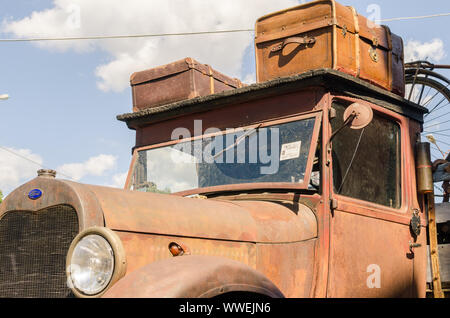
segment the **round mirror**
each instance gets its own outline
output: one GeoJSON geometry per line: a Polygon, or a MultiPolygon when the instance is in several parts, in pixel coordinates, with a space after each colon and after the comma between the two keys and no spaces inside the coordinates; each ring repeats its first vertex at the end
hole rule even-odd
{"type": "Polygon", "coordinates": [[[363,104],[357,103],[353,103],[345,110],[343,118],[345,123],[352,114],[356,117],[349,123],[349,127],[353,129],[361,129],[367,126],[371,121],[373,117],[373,112],[370,106],[363,104]]]}

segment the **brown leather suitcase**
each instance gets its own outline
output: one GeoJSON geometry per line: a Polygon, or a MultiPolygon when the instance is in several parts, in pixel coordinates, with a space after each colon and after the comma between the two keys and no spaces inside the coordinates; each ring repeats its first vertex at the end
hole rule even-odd
{"type": "Polygon", "coordinates": [[[237,88],[244,86],[239,79],[231,78],[216,71],[206,64],[202,64],[191,58],[186,58],[175,62],[147,70],[133,73],[130,78],[130,81],[132,89],[133,111],[137,111],[178,101],[216,93],[237,88]]]}
{"type": "Polygon", "coordinates": [[[263,16],[257,20],[255,30],[255,42],[257,81],[261,82],[280,77],[292,75],[315,69],[330,68],[344,72],[368,81],[383,88],[403,96],[405,87],[404,80],[404,66],[403,43],[401,38],[391,33],[388,27],[376,25],[357,13],[354,8],[342,5],[333,0],[319,0],[263,16]]]}

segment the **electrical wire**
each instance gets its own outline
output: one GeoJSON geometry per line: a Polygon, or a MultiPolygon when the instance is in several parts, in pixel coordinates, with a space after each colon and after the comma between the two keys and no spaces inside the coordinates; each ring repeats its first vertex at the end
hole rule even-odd
{"type": "MultiPolygon", "coordinates": [[[[21,158],[30,162],[38,166],[43,169],[49,169],[43,166],[42,165],[42,164],[27,157],[15,152],[8,148],[1,146],[0,147],[1,149],[21,158]]],[[[57,173],[70,179],[74,181],[76,180],[70,176],[64,174],[60,172],[57,172],[57,173]]]]}
{"type": "Polygon", "coordinates": [[[432,18],[437,17],[450,16],[450,13],[440,13],[442,14],[437,14],[421,16],[407,17],[392,18],[386,19],[382,19],[378,21],[382,22],[399,21],[418,19],[432,18]]]}
{"type": "Polygon", "coordinates": [[[77,40],[88,40],[111,39],[136,38],[154,37],[177,36],[201,35],[214,34],[234,33],[243,32],[254,32],[254,29],[241,29],[237,30],[224,30],[212,31],[194,32],[172,33],[150,34],[126,35],[95,36],[79,37],[65,37],[53,38],[49,37],[35,38],[20,38],[4,39],[0,39],[0,42],[19,42],[42,41],[54,41],[77,40]]]}

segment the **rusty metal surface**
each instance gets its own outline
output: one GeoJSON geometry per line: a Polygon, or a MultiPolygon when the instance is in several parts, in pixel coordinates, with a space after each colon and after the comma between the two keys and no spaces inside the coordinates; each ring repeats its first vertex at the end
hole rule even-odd
{"type": "MultiPolygon", "coordinates": [[[[426,261],[423,249],[423,243],[426,239],[424,231],[415,239],[412,235],[409,224],[413,211],[420,208],[421,224],[422,229],[427,225],[423,217],[424,211],[418,204],[415,174],[414,147],[416,140],[416,135],[420,130],[420,124],[381,107],[371,105],[374,110],[383,113],[401,126],[401,139],[402,203],[400,209],[394,209],[343,196],[332,194],[334,208],[330,222],[330,260],[328,290],[327,297],[425,297],[425,277],[426,261]],[[375,267],[381,270],[380,288],[374,287],[370,288],[367,283],[375,267]],[[412,243],[420,243],[421,247],[410,248],[412,243]]],[[[347,98],[351,102],[356,100],[347,98]]]]}
{"type": "Polygon", "coordinates": [[[390,222],[380,219],[347,213],[336,209],[331,225],[330,266],[328,292],[328,297],[412,297],[413,287],[413,257],[408,244],[412,239],[407,225],[390,222]],[[374,268],[379,269],[380,277],[380,283],[379,287],[370,288],[371,279],[370,275],[375,273],[374,268]]]}
{"type": "Polygon", "coordinates": [[[106,293],[103,297],[153,297],[166,298],[183,297],[187,298],[206,297],[211,297],[234,291],[248,291],[278,298],[283,296],[280,290],[265,276],[242,263],[225,258],[210,256],[183,256],[155,262],[131,273],[121,280],[106,293]],[[202,275],[198,275],[200,267],[202,275]]]}
{"type": "Polygon", "coordinates": [[[168,259],[173,257],[168,248],[169,244],[173,242],[184,247],[186,251],[186,255],[204,255],[224,257],[238,261],[255,269],[256,263],[256,244],[247,242],[238,242],[208,239],[203,239],[165,235],[160,235],[115,231],[121,240],[127,255],[127,273],[130,273],[152,262],[168,259]]]}
{"type": "Polygon", "coordinates": [[[288,76],[304,72],[312,69],[327,68],[335,69],[363,79],[400,95],[404,95],[403,43],[401,38],[391,33],[389,28],[374,24],[370,25],[365,17],[357,14],[354,8],[344,6],[332,0],[324,0],[309,3],[266,15],[257,20],[255,28],[255,42],[257,81],[262,82],[281,76],[288,76]]]}
{"type": "Polygon", "coordinates": [[[287,94],[271,98],[261,99],[244,104],[235,104],[212,111],[185,115],[174,119],[142,126],[137,128],[136,133],[136,147],[143,147],[160,143],[173,142],[172,137],[172,133],[176,128],[181,127],[188,129],[191,136],[198,136],[203,133],[209,128],[213,127],[222,130],[249,126],[273,120],[277,120],[298,114],[307,115],[314,111],[320,110],[322,105],[318,104],[322,91],[315,91],[310,89],[306,89],[295,93],[287,94]],[[195,126],[197,121],[201,121],[201,127],[195,126]]]}
{"type": "Polygon", "coordinates": [[[417,188],[419,193],[430,193],[434,191],[434,184],[433,180],[431,159],[430,150],[430,143],[426,142],[420,142],[422,143],[417,143],[416,148],[416,156],[417,166],[416,170],[417,182],[417,188]]]}
{"type": "Polygon", "coordinates": [[[4,213],[11,211],[38,211],[51,206],[62,205],[70,205],[77,211],[80,231],[93,226],[104,226],[103,213],[101,206],[92,192],[85,186],[81,184],[64,180],[44,177],[38,177],[21,186],[7,196],[0,206],[0,219],[4,213]],[[34,200],[28,199],[28,193],[34,189],[40,189],[43,195],[38,199],[34,200]]]}
{"type": "Polygon", "coordinates": [[[303,298],[311,296],[312,288],[314,277],[315,254],[317,239],[307,241],[287,244],[257,244],[256,250],[258,255],[256,269],[262,273],[276,285],[283,293],[287,297],[303,298]]]}
{"type": "Polygon", "coordinates": [[[71,207],[66,205],[57,205],[36,212],[24,211],[14,211],[4,214],[0,220],[0,298],[7,298],[11,297],[18,298],[37,297],[48,298],[71,297],[73,295],[68,287],[65,272],[66,264],[65,260],[70,244],[79,231],[77,212],[71,207]]]}
{"type": "MultiPolygon", "coordinates": [[[[420,244],[422,247],[414,249],[414,256],[413,263],[414,261],[413,270],[413,297],[424,298],[426,296],[427,282],[426,284],[427,270],[424,268],[427,268],[427,248],[426,250],[427,243],[427,239],[426,235],[420,235],[417,239],[416,243],[420,244]]],[[[427,231],[426,226],[422,226],[421,232],[424,233],[427,231]]]]}
{"type": "Polygon", "coordinates": [[[293,209],[281,204],[260,201],[234,202],[223,200],[201,200],[170,195],[132,191],[106,187],[80,184],[64,180],[38,177],[14,191],[5,199],[0,208],[0,216],[7,211],[21,210],[36,211],[54,205],[66,204],[74,207],[79,215],[80,223],[80,230],[93,226],[106,226],[114,230],[158,234],[169,234],[174,236],[193,237],[234,241],[283,243],[307,240],[317,236],[317,222],[313,212],[308,208],[300,204],[293,209]],[[39,200],[30,200],[27,196],[28,192],[38,187],[44,193],[39,200]]]}
{"type": "Polygon", "coordinates": [[[201,200],[170,195],[132,191],[95,186],[86,186],[94,193],[102,208],[104,214],[106,226],[115,230],[160,234],[169,234],[175,236],[193,237],[236,241],[259,242],[294,242],[309,239],[316,236],[316,221],[313,212],[305,210],[298,214],[284,206],[268,202],[261,202],[245,203],[214,200],[201,200]],[[263,222],[262,217],[273,220],[271,222],[263,222]]]}
{"type": "MultiPolygon", "coordinates": [[[[316,216],[317,222],[317,239],[301,242],[281,245],[261,244],[257,244],[258,256],[258,269],[275,282],[287,297],[326,297],[326,288],[328,273],[329,231],[329,222],[330,212],[327,204],[323,204],[323,197],[326,197],[326,191],[322,196],[318,194],[278,193],[265,192],[267,193],[261,193],[221,194],[217,198],[223,200],[230,200],[235,202],[256,201],[267,201],[285,205],[294,211],[298,209],[299,204],[306,206],[313,211],[316,216]],[[279,268],[283,268],[287,270],[280,271],[279,268]],[[275,262],[278,266],[272,266],[275,262]]],[[[328,178],[328,174],[324,174],[324,178],[328,178]]]]}
{"type": "Polygon", "coordinates": [[[255,221],[256,225],[260,230],[258,242],[285,243],[303,241],[309,240],[317,237],[317,221],[315,216],[311,209],[302,204],[295,205],[292,210],[285,205],[274,203],[276,202],[247,201],[232,202],[238,206],[245,208],[255,221]]]}
{"type": "MultiPolygon", "coordinates": [[[[103,225],[103,215],[107,227],[116,230],[123,243],[128,262],[128,275],[156,261],[172,258],[168,246],[171,241],[185,246],[191,255],[206,255],[233,259],[272,277],[291,295],[307,295],[311,288],[315,240],[317,236],[317,220],[313,211],[304,204],[290,204],[270,201],[254,201],[202,200],[150,193],[134,192],[118,189],[80,184],[52,178],[38,177],[10,194],[5,200],[1,212],[20,209],[37,211],[44,207],[65,204],[73,206],[79,214],[81,229],[95,225],[103,225]],[[271,263],[283,254],[290,255],[279,264],[295,272],[275,272],[271,263]],[[44,195],[38,200],[31,200],[26,197],[28,192],[38,187],[44,195]],[[302,250],[302,254],[292,254],[292,250],[302,250]]],[[[230,275],[229,280],[239,281],[239,276],[230,275]]]]}

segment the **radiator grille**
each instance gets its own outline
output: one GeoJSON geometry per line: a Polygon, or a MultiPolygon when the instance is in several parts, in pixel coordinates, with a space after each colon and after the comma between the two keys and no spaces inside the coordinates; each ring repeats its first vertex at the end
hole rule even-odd
{"type": "Polygon", "coordinates": [[[76,212],[71,206],[59,205],[41,210],[35,213],[28,211],[15,211],[6,213],[0,220],[0,297],[38,297],[42,298],[65,297],[71,297],[72,294],[66,283],[65,264],[66,255],[72,240],[78,232],[78,220],[76,212]]]}

